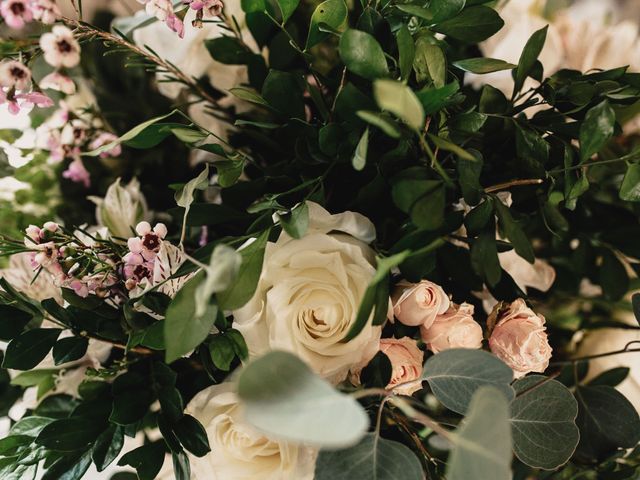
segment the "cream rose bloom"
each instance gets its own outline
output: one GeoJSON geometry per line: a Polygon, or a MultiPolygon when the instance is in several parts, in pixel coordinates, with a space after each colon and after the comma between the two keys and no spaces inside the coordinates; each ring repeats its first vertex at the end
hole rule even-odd
{"type": "Polygon", "coordinates": [[[489,345],[492,352],[513,369],[515,378],[519,378],[531,372],[544,372],[548,366],[552,352],[545,330],[545,319],[541,314],[536,314],[528,307],[523,299],[518,299],[509,305],[500,304],[495,307],[488,320],[489,325],[496,323],[489,339],[489,345]]]}
{"type": "Polygon", "coordinates": [[[404,337],[400,339],[388,338],[380,340],[380,351],[387,355],[392,365],[392,374],[391,379],[386,388],[391,389],[407,382],[414,382],[409,384],[398,387],[395,391],[401,394],[410,395],[421,388],[421,383],[420,379],[422,371],[424,353],[419,349],[415,340],[409,337],[404,337]]]}
{"type": "Polygon", "coordinates": [[[394,304],[394,316],[402,323],[409,326],[417,326],[421,325],[427,328],[432,325],[438,315],[444,314],[448,309],[450,305],[450,301],[448,296],[440,286],[427,280],[424,280],[416,284],[400,284],[401,294],[394,304]]]}
{"type": "Polygon", "coordinates": [[[428,328],[422,326],[420,330],[422,338],[431,352],[438,353],[449,348],[461,348],[478,349],[482,347],[483,334],[482,327],[473,319],[474,306],[463,302],[460,306],[453,304],[445,314],[437,317],[435,322],[428,328]]]}
{"type": "Polygon", "coordinates": [[[212,386],[198,393],[187,406],[186,412],[200,421],[206,430],[212,452],[201,458],[191,457],[192,480],[313,480],[316,451],[310,448],[268,438],[243,422],[241,409],[232,383],[224,383],[219,385],[212,386]]]}
{"type": "Polygon", "coordinates": [[[354,322],[365,291],[375,272],[373,251],[367,246],[375,237],[375,229],[370,221],[358,213],[349,212],[333,215],[317,204],[307,201],[309,209],[309,227],[306,236],[300,239],[293,239],[283,232],[276,243],[267,243],[261,276],[254,296],[245,306],[234,312],[234,325],[243,335],[248,345],[250,356],[258,356],[270,350],[285,350],[293,353],[302,359],[317,373],[328,380],[336,383],[345,379],[350,370],[367,363],[378,350],[381,327],[372,326],[370,321],[355,338],[348,342],[342,341],[354,322]]]}

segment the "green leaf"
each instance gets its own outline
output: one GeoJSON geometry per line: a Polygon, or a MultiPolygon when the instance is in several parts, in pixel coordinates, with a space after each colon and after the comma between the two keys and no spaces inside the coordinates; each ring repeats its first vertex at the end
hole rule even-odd
{"type": "Polygon", "coordinates": [[[78,418],[70,418],[64,419],[56,420],[44,427],[36,439],[36,443],[55,451],[70,452],[85,448],[93,443],[98,435],[102,432],[104,426],[94,420],[78,418]]]}
{"type": "Polygon", "coordinates": [[[294,74],[288,72],[284,72],[272,69],[269,72],[263,84],[262,91],[262,96],[267,103],[274,109],[289,118],[305,119],[305,107],[302,89],[294,74]]]}
{"type": "Polygon", "coordinates": [[[392,365],[388,356],[381,351],[378,351],[371,361],[362,370],[360,377],[362,385],[367,388],[385,388],[390,382],[392,374],[392,365]]]}
{"type": "Polygon", "coordinates": [[[429,21],[433,20],[433,13],[429,9],[421,7],[417,5],[407,4],[397,4],[395,7],[404,12],[419,18],[429,21]]]}
{"type": "Polygon", "coordinates": [[[412,90],[407,86],[399,82],[391,80],[376,80],[373,87],[375,99],[380,108],[391,112],[403,121],[415,131],[419,131],[424,127],[425,115],[422,105],[412,90]]]}
{"type": "Polygon", "coordinates": [[[578,402],[578,416],[576,422],[580,430],[580,440],[577,451],[579,457],[591,461],[596,461],[620,448],[633,448],[640,440],[640,419],[636,410],[630,402],[619,392],[614,387],[602,386],[580,386],[576,388],[575,395],[578,402]]]}
{"type": "Polygon", "coordinates": [[[81,480],[91,465],[91,451],[89,450],[79,456],[75,455],[68,456],[64,456],[53,464],[44,474],[40,480],[81,480]]]}
{"type": "Polygon", "coordinates": [[[468,235],[474,236],[483,230],[494,215],[494,208],[492,199],[489,198],[480,203],[467,214],[464,219],[464,224],[467,230],[468,235]]]}
{"type": "Polygon", "coordinates": [[[414,56],[413,67],[416,73],[416,77],[419,82],[423,82],[430,79],[436,88],[442,88],[445,84],[447,69],[446,58],[444,52],[439,46],[434,44],[423,38],[419,38],[416,43],[416,51],[414,56]]]}
{"type": "Polygon", "coordinates": [[[546,39],[548,29],[548,25],[533,33],[527,42],[520,57],[518,65],[515,72],[514,87],[514,95],[521,90],[526,79],[530,74],[535,65],[538,58],[544,46],[546,39]]]}
{"type": "Polygon", "coordinates": [[[433,30],[451,37],[458,40],[468,43],[478,43],[492,36],[501,29],[504,23],[496,11],[491,8],[483,6],[475,6],[465,9],[458,15],[450,19],[444,21],[434,26],[433,30]]]}
{"type": "Polygon", "coordinates": [[[406,25],[402,25],[396,34],[399,56],[399,66],[402,80],[406,81],[410,74],[413,65],[415,53],[415,45],[411,33],[406,25]]]}
{"type": "Polygon", "coordinates": [[[457,81],[454,81],[441,88],[426,87],[426,88],[415,93],[423,106],[426,115],[431,115],[440,110],[455,102],[456,94],[460,88],[457,81]]]}
{"type": "Polygon", "coordinates": [[[248,348],[244,339],[242,335],[239,331],[234,329],[230,329],[225,332],[226,337],[232,340],[235,353],[242,360],[246,360],[248,357],[248,348]]]}
{"type": "Polygon", "coordinates": [[[503,231],[514,247],[517,254],[532,264],[535,262],[535,255],[529,238],[524,232],[518,223],[512,218],[510,210],[506,205],[496,198],[494,203],[496,207],[496,212],[503,231]]]}
{"type": "Polygon", "coordinates": [[[353,156],[352,161],[353,168],[358,171],[363,170],[366,165],[366,161],[368,148],[369,138],[369,130],[370,129],[366,128],[363,133],[359,141],[353,156]]]}
{"type": "Polygon", "coordinates": [[[440,149],[451,152],[455,154],[462,159],[473,162],[476,161],[476,157],[467,151],[455,144],[441,137],[428,133],[429,139],[440,149]]]}
{"type": "Polygon", "coordinates": [[[229,371],[231,363],[232,363],[235,357],[235,353],[233,341],[223,334],[218,334],[212,338],[208,346],[211,358],[215,366],[222,371],[229,371]]]}
{"type": "Polygon", "coordinates": [[[635,202],[640,201],[640,164],[630,164],[624,177],[619,194],[620,199],[627,201],[635,202]]]}
{"type": "Polygon", "coordinates": [[[176,113],[176,109],[167,114],[153,118],[136,126],[115,140],[89,152],[83,153],[83,156],[95,157],[101,154],[109,151],[118,145],[133,140],[147,129],[156,123],[169,117],[176,113]]]}
{"type": "Polygon", "coordinates": [[[30,416],[24,417],[17,422],[10,428],[10,435],[21,436],[37,437],[42,430],[48,425],[54,421],[54,419],[33,415],[35,416],[30,416]]]}
{"type": "Polygon", "coordinates": [[[265,230],[250,244],[239,251],[242,257],[242,262],[235,282],[226,290],[217,295],[219,305],[222,310],[234,310],[240,308],[250,300],[254,293],[258,283],[262,269],[265,249],[269,236],[270,230],[265,230]]]}
{"type": "Polygon", "coordinates": [[[189,415],[184,415],[173,427],[174,432],[184,447],[186,449],[197,457],[203,457],[211,450],[207,436],[207,433],[201,423],[193,417],[189,415]]]}
{"type": "Polygon", "coordinates": [[[376,293],[383,282],[387,282],[391,269],[397,266],[407,258],[410,252],[407,250],[388,257],[378,257],[376,274],[369,284],[362,299],[355,319],[351,327],[342,342],[346,342],[351,340],[359,334],[370,319],[372,311],[374,312],[374,317],[385,315],[388,308],[388,297],[384,306],[377,304],[377,297],[376,293]]]}
{"type": "Polygon", "coordinates": [[[253,103],[265,106],[269,105],[267,102],[258,92],[251,88],[247,87],[243,87],[238,87],[230,88],[229,92],[238,98],[253,103]]]}
{"type": "Polygon", "coordinates": [[[398,126],[389,114],[361,110],[357,112],[357,116],[366,122],[377,127],[383,131],[384,133],[393,138],[400,138],[401,132],[398,126]]]}
{"type": "Polygon", "coordinates": [[[604,385],[614,387],[618,385],[624,381],[628,376],[630,372],[630,367],[616,367],[611,369],[610,369],[603,372],[588,382],[588,386],[593,386],[604,385]]]}
{"type": "Polygon", "coordinates": [[[473,396],[469,405],[468,414],[453,436],[452,441],[454,448],[449,458],[446,474],[447,480],[464,480],[475,479],[508,480],[512,478],[511,471],[512,449],[509,422],[509,409],[508,402],[501,391],[489,386],[481,386],[473,396]]]}
{"type": "Polygon", "coordinates": [[[207,138],[209,134],[203,131],[196,127],[177,127],[169,129],[171,132],[177,139],[186,144],[192,146],[197,143],[201,142],[207,138]]]}
{"type": "Polygon", "coordinates": [[[506,70],[511,70],[517,67],[515,65],[498,59],[483,57],[478,57],[476,58],[471,58],[453,62],[452,65],[464,71],[479,74],[486,74],[506,70]]]}
{"type": "Polygon", "coordinates": [[[83,357],[87,351],[89,340],[85,337],[77,337],[73,336],[61,339],[53,346],[53,357],[56,365],[58,365],[77,360],[83,357]]]}
{"type": "Polygon", "coordinates": [[[134,371],[129,371],[115,378],[112,387],[112,392],[114,397],[111,412],[109,418],[110,422],[120,425],[130,425],[142,419],[147,413],[152,400],[152,393],[150,389],[140,389],[139,386],[148,382],[147,378],[140,374],[134,371]]]}
{"type": "Polygon", "coordinates": [[[7,347],[2,364],[2,368],[10,368],[20,370],[28,370],[33,368],[40,363],[51,349],[62,331],[61,329],[53,328],[35,328],[24,333],[12,340],[7,347]]]}
{"type": "Polygon", "coordinates": [[[218,309],[215,303],[209,303],[201,316],[196,316],[196,304],[195,299],[197,290],[205,280],[205,272],[201,271],[188,281],[178,292],[167,309],[164,325],[164,337],[166,348],[166,362],[171,363],[191,351],[206,339],[214,325],[218,309]]]}
{"type": "Polygon", "coordinates": [[[8,305],[0,305],[0,340],[11,340],[20,334],[33,318],[33,315],[21,309],[8,305]]]}
{"type": "Polygon", "coordinates": [[[640,294],[636,293],[632,295],[632,306],[634,315],[639,325],[640,325],[640,294]]]}
{"type": "Polygon", "coordinates": [[[580,128],[579,138],[580,142],[580,161],[584,162],[600,151],[608,142],[613,137],[616,118],[615,113],[606,99],[604,101],[593,107],[588,111],[580,128]]]}
{"type": "Polygon", "coordinates": [[[162,440],[154,443],[148,444],[137,448],[123,455],[118,462],[118,466],[130,466],[136,470],[139,480],[154,480],[160,471],[164,462],[165,450],[162,440]]]}
{"type": "Polygon", "coordinates": [[[474,240],[471,246],[471,263],[475,272],[482,277],[489,285],[494,286],[499,282],[502,275],[501,266],[498,257],[497,246],[494,231],[489,230],[485,230],[474,240]]]}
{"type": "Polygon", "coordinates": [[[567,462],[574,452],[579,440],[579,431],[575,423],[578,410],[577,404],[570,391],[559,382],[540,375],[531,375],[514,382],[516,397],[511,403],[511,429],[516,456],[524,463],[532,467],[552,470],[567,462]]]}
{"type": "Polygon", "coordinates": [[[415,454],[407,447],[401,443],[377,437],[376,433],[369,433],[355,446],[342,450],[322,450],[318,456],[315,468],[315,480],[422,480],[424,476],[421,464],[415,454]]]}
{"type": "Polygon", "coordinates": [[[344,0],[326,0],[316,7],[311,18],[308,36],[305,49],[308,49],[327,38],[328,33],[321,31],[321,25],[327,26],[336,31],[341,31],[346,27],[347,23],[348,9],[344,0]]]}
{"type": "Polygon", "coordinates": [[[298,6],[300,0],[276,0],[281,12],[282,16],[282,25],[284,25],[294,12],[298,6]]]}
{"type": "Polygon", "coordinates": [[[510,385],[513,375],[512,370],[495,356],[482,350],[462,349],[448,349],[433,356],[425,363],[422,378],[428,382],[436,398],[447,408],[458,413],[465,414],[475,392],[482,386],[490,386],[498,390],[509,400],[515,395],[510,385]]]}
{"type": "Polygon", "coordinates": [[[109,466],[117,457],[120,453],[124,444],[124,431],[123,427],[115,425],[111,425],[98,436],[92,448],[91,458],[96,466],[96,469],[100,472],[109,466]]]}
{"type": "Polygon", "coordinates": [[[371,35],[365,32],[353,29],[347,29],[341,36],[339,44],[339,52],[341,58],[348,70],[366,79],[371,80],[388,76],[388,68],[386,59],[383,50],[375,38],[371,35]]]}
{"type": "Polygon", "coordinates": [[[191,480],[191,471],[189,459],[184,452],[172,452],[172,461],[175,480],[191,480]]]}
{"type": "Polygon", "coordinates": [[[626,294],[629,289],[629,277],[624,265],[614,252],[610,250],[606,250],[603,255],[603,259],[599,269],[599,274],[598,278],[604,294],[610,300],[619,300],[626,294]]]}
{"type": "Polygon", "coordinates": [[[354,444],[362,438],[368,428],[369,423],[368,416],[360,405],[351,397],[340,393],[325,381],[313,374],[309,367],[295,356],[289,353],[273,351],[252,362],[242,371],[238,380],[238,394],[243,404],[246,420],[260,430],[274,437],[307,444],[332,448],[343,448],[354,444]]]}
{"type": "Polygon", "coordinates": [[[215,246],[208,265],[204,266],[205,277],[204,281],[199,282],[194,294],[195,308],[194,317],[199,318],[205,316],[210,303],[214,294],[226,290],[232,284],[236,277],[242,261],[241,255],[228,245],[221,243],[215,246]]]}
{"type": "Polygon", "coordinates": [[[309,224],[309,212],[307,202],[302,202],[294,207],[290,212],[284,213],[276,213],[281,225],[286,233],[293,238],[298,239],[302,238],[306,234],[309,224]]]}
{"type": "Polygon", "coordinates": [[[480,183],[480,177],[483,166],[483,159],[479,152],[475,151],[470,151],[474,156],[474,160],[472,161],[465,160],[461,158],[457,163],[457,167],[459,178],[458,180],[462,191],[463,196],[468,205],[475,205],[479,203],[484,190],[480,183]]]}
{"type": "Polygon", "coordinates": [[[241,41],[231,36],[221,36],[217,38],[204,40],[204,45],[213,59],[223,64],[232,65],[244,65],[249,63],[254,55],[251,51],[247,49],[241,41]]]}
{"type": "Polygon", "coordinates": [[[429,5],[429,7],[433,14],[433,22],[437,23],[441,22],[458,14],[465,6],[465,0],[432,0],[429,5]]]}

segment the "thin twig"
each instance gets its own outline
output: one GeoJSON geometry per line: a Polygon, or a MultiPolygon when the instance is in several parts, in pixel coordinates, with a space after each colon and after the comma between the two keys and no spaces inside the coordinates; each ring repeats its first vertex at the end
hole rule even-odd
{"type": "Polygon", "coordinates": [[[545,181],[542,179],[518,179],[485,188],[485,193],[491,193],[507,189],[515,186],[534,185],[538,185],[543,183],[545,181]]]}
{"type": "Polygon", "coordinates": [[[640,352],[640,348],[628,348],[634,344],[640,344],[640,340],[635,340],[627,343],[624,348],[619,350],[597,354],[580,357],[562,361],[558,361],[550,363],[550,366],[561,366],[573,364],[583,361],[612,356],[625,353],[636,352],[640,352]]]}

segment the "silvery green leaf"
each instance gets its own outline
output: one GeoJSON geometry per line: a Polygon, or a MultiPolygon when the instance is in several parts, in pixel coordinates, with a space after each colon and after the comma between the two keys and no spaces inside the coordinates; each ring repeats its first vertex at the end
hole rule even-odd
{"type": "Polygon", "coordinates": [[[491,386],[498,390],[509,400],[513,399],[514,393],[510,385],[513,375],[512,370],[495,356],[490,353],[481,350],[465,349],[449,349],[432,356],[425,364],[422,377],[428,382],[435,396],[444,406],[453,411],[462,414],[466,412],[473,395],[481,386],[491,386]]]}
{"type": "Polygon", "coordinates": [[[232,248],[224,244],[219,244],[215,248],[211,256],[209,265],[204,269],[206,277],[204,281],[199,284],[195,291],[195,314],[198,318],[204,315],[209,304],[210,299],[213,294],[227,289],[231,284],[235,278],[239,270],[242,260],[241,255],[232,248]]]}
{"type": "Polygon", "coordinates": [[[238,381],[238,395],[242,401],[246,420],[261,431],[273,437],[326,448],[344,448],[354,445],[363,437],[369,426],[368,416],[356,400],[339,392],[327,382],[314,374],[306,364],[293,354],[280,351],[273,351],[251,362],[242,372],[238,381]]]}
{"type": "Polygon", "coordinates": [[[446,476],[447,480],[489,479],[494,480],[511,480],[512,445],[509,421],[509,407],[507,399],[500,390],[490,386],[482,386],[476,391],[471,400],[467,415],[461,425],[450,438],[454,448],[449,458],[446,476]]]}

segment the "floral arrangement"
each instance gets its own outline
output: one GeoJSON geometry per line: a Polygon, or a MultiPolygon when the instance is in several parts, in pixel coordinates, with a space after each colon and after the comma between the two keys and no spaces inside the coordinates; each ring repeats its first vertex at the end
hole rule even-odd
{"type": "MultiPolygon", "coordinates": [[[[0,444],[0,478],[82,479],[121,465],[133,473],[115,473],[112,478],[316,480],[335,479],[633,479],[640,470],[638,400],[616,389],[631,373],[624,363],[594,375],[595,359],[630,359],[639,350],[637,336],[598,354],[584,350],[581,342],[607,327],[633,334],[640,314],[638,295],[640,170],[636,117],[640,110],[640,57],[603,66],[584,44],[579,57],[573,13],[531,1],[419,0],[356,2],[341,0],[138,0],[132,15],[86,14],[80,1],[1,0],[0,104],[26,128],[1,130],[3,176],[32,187],[0,201],[0,253],[5,263],[0,275],[0,414],[8,419],[0,444]],[[518,22],[532,28],[515,55],[510,42],[518,22]]],[[[615,44],[604,36],[597,48],[615,44]]]]}

